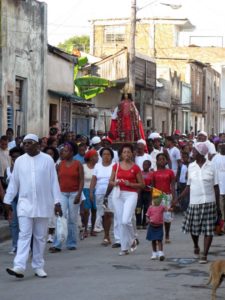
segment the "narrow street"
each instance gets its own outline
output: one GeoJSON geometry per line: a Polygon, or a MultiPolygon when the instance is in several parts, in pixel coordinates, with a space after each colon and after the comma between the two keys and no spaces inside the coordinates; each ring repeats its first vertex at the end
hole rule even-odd
{"type": "MultiPolygon", "coordinates": [[[[0,272],[1,300],[9,300],[13,299],[20,300],[51,300],[49,299],[60,300],[74,299],[81,300],[97,300],[106,299],[110,300],[163,299],[171,300],[210,299],[211,288],[205,285],[207,281],[209,264],[205,265],[200,265],[196,259],[193,259],[193,248],[190,237],[181,233],[182,215],[176,215],[172,225],[171,244],[167,244],[164,249],[166,257],[166,260],[162,262],[150,260],[151,250],[150,245],[145,239],[145,230],[139,230],[140,244],[136,252],[130,255],[122,257],[118,256],[118,249],[106,248],[101,245],[102,233],[95,237],[90,237],[80,242],[78,251],[71,251],[65,250],[60,253],[54,254],[50,254],[46,251],[46,266],[45,268],[49,278],[41,279],[34,277],[30,264],[22,281],[9,276],[6,272],[4,268],[11,266],[13,257],[7,253],[10,248],[10,242],[0,243],[0,272]]],[[[209,261],[225,257],[224,246],[224,236],[219,237],[215,237],[209,257],[209,261]]],[[[224,299],[225,286],[223,283],[217,291],[218,299],[224,299]]]]}

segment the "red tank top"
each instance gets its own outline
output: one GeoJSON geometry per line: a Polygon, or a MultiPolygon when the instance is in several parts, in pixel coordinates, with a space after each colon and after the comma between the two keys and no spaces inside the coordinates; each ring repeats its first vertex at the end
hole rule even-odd
{"type": "Polygon", "coordinates": [[[66,166],[66,162],[64,159],[60,164],[58,170],[59,185],[60,185],[61,192],[74,192],[78,191],[79,187],[79,166],[80,162],[75,160],[73,162],[70,166],[66,166]]]}

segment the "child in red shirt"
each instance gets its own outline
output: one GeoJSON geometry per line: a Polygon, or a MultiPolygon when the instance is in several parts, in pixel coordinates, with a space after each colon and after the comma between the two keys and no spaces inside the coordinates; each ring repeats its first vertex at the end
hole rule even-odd
{"type": "Polygon", "coordinates": [[[151,161],[147,160],[146,159],[143,163],[143,167],[142,176],[144,180],[145,186],[145,187],[139,194],[138,200],[136,208],[136,221],[137,229],[146,229],[146,213],[148,208],[151,203],[151,190],[150,186],[152,185],[152,176],[153,172],[150,170],[151,166],[151,161]]]}
{"type": "MultiPolygon", "coordinates": [[[[172,199],[175,200],[175,176],[174,172],[170,169],[166,168],[167,163],[168,163],[166,155],[163,153],[159,153],[156,158],[157,170],[158,171],[153,172],[153,187],[161,191],[168,196],[163,200],[163,204],[169,208],[171,204],[172,199]]],[[[171,212],[165,212],[164,215],[165,237],[165,241],[166,243],[170,243],[170,235],[169,237],[172,218],[171,212]]]]}
{"type": "Polygon", "coordinates": [[[153,205],[151,205],[148,209],[146,214],[148,222],[149,222],[147,234],[146,239],[150,241],[152,241],[152,250],[153,250],[151,259],[155,261],[158,257],[160,261],[163,261],[165,258],[163,251],[163,232],[164,212],[173,210],[170,208],[165,207],[167,206],[162,205],[163,196],[161,196],[157,198],[153,198],[152,203],[153,201],[153,205]],[[158,252],[157,250],[158,247],[158,252]]]}

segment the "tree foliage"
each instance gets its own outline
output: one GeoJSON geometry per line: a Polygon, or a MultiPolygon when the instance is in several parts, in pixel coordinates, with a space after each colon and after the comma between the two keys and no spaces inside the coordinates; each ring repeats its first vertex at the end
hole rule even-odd
{"type": "Polygon", "coordinates": [[[88,54],[90,47],[90,39],[88,35],[83,35],[81,36],[74,36],[66,40],[58,45],[57,47],[61,49],[66,52],[71,53],[72,53],[73,49],[77,49],[81,51],[87,52],[88,54]]]}

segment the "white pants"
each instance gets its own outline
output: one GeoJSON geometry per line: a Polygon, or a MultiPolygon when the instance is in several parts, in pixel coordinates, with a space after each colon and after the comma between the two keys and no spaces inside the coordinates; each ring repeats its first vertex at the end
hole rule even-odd
{"type": "Polygon", "coordinates": [[[122,251],[126,250],[130,250],[129,249],[133,242],[135,238],[135,234],[134,229],[132,224],[132,220],[135,210],[137,203],[138,194],[135,192],[121,191],[120,194],[119,198],[115,199],[113,199],[113,203],[115,211],[115,216],[118,223],[118,230],[120,237],[121,249],[122,251]]]}
{"type": "Polygon", "coordinates": [[[19,236],[17,248],[17,252],[14,261],[14,268],[19,268],[23,270],[27,269],[26,268],[26,264],[29,256],[31,238],[33,234],[32,262],[32,268],[43,268],[44,264],[44,253],[46,242],[46,237],[48,228],[48,224],[49,218],[36,218],[22,217],[18,217],[19,225],[19,236]]]}
{"type": "Polygon", "coordinates": [[[102,223],[102,218],[104,215],[103,200],[104,202],[104,194],[96,194],[95,196],[96,202],[96,206],[97,210],[96,215],[95,227],[97,228],[101,228],[102,230],[103,226],[102,223]]]}

